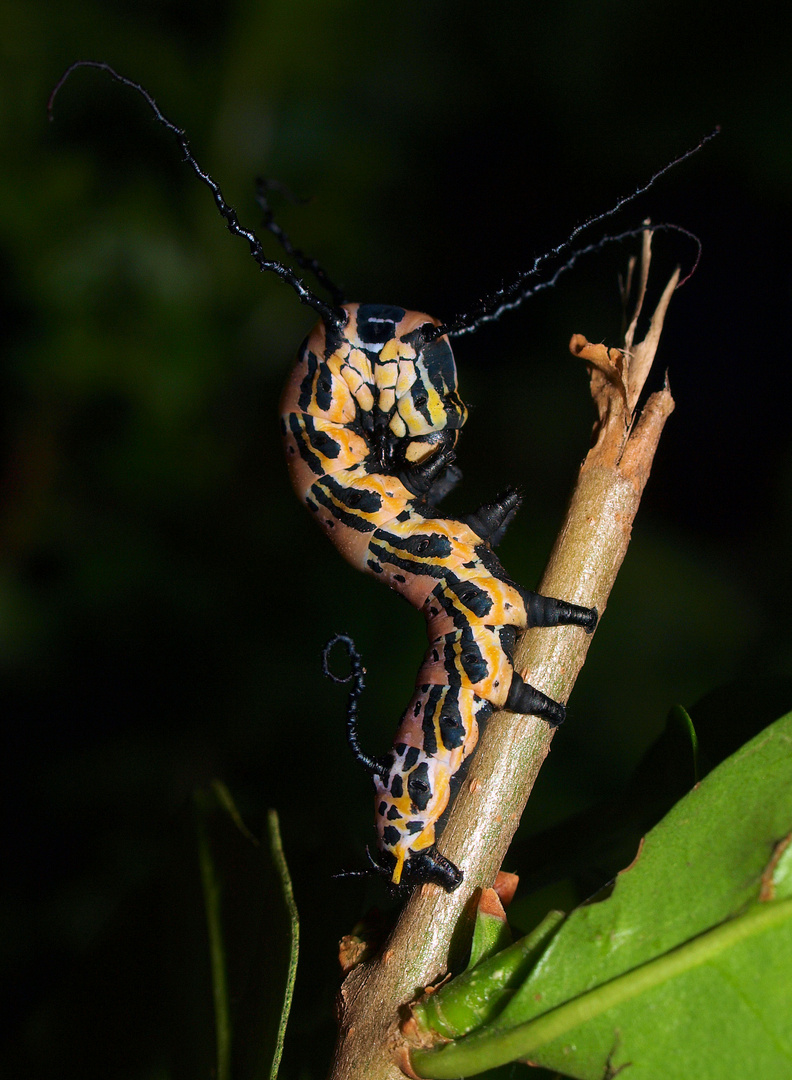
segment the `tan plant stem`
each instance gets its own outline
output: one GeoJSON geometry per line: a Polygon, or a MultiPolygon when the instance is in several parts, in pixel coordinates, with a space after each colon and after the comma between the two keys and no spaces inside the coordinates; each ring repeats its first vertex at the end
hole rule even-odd
{"type": "MultiPolygon", "coordinates": [[[[425,885],[410,897],[381,955],[352,969],[342,986],[339,1003],[340,1033],[332,1077],[336,1080],[397,1080],[410,1070],[408,1045],[399,1027],[400,1009],[463,958],[480,889],[492,884],[508,848],[540,768],[549,751],[553,732],[542,719],[500,712],[489,721],[441,837],[441,852],[464,870],[464,881],[451,895],[434,885],[425,885]]],[[[594,444],[580,470],[567,513],[538,591],[603,610],[630,540],[632,525],[665,421],[675,406],[667,387],[651,396],[638,417],[634,410],[656,350],[665,311],[678,278],[675,274],[663,295],[645,340],[633,347],[637,311],[628,328],[623,351],[590,344],[580,335],[573,337],[570,349],[590,366],[592,392],[598,413],[594,444]]],[[[527,631],[518,646],[514,664],[528,681],[557,700],[566,702],[592,639],[577,627],[527,631]]],[[[647,232],[640,267],[638,308],[642,302],[650,255],[650,236],[647,232]]]]}

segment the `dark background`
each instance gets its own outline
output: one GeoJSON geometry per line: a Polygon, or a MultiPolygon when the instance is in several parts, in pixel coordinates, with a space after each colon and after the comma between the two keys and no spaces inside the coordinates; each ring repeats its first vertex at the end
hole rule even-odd
{"type": "MultiPolygon", "coordinates": [[[[614,792],[662,727],[666,712],[732,680],[731,700],[750,711],[764,684],[789,673],[790,388],[788,348],[792,82],[779,6],[757,3],[727,22],[722,4],[567,0],[551,5],[290,0],[203,4],[3,0],[0,199],[2,480],[0,620],[4,746],[3,964],[15,1075],[155,1077],[207,1074],[168,1054],[172,1025],[153,989],[168,935],[145,921],[164,869],[190,848],[181,830],[193,787],[222,776],[254,827],[268,805],[278,808],[304,926],[301,978],[285,1076],[322,1076],[329,1051],[336,942],[364,909],[366,883],[332,881],[335,870],[360,866],[371,834],[371,796],[343,741],[343,694],[320,676],[320,646],[338,629],[354,634],[369,670],[362,740],[375,753],[387,746],[424,647],[419,616],[341,561],[292,496],[281,457],[276,403],[297,346],[314,319],[285,285],[256,269],[143,101],[97,72],[79,71],[64,88],[48,125],[46,97],[73,59],[103,59],[149,88],[250,226],[257,227],[253,177],[276,177],[309,203],[275,203],[281,222],[358,300],[391,302],[450,318],[721,124],[722,136],[608,224],[609,232],[637,225],[646,215],[693,229],[704,244],[700,269],[673,301],[660,351],[676,400],[623,570],[522,828],[531,834],[614,792]]],[[[466,482],[451,508],[471,508],[512,482],[526,489],[526,504],[501,551],[507,569],[529,587],[537,582],[591,427],[585,371],[566,352],[572,332],[616,343],[621,318],[616,283],[626,248],[591,258],[503,322],[455,344],[462,394],[472,411],[459,451],[466,482]]],[[[657,283],[693,250],[682,238],[657,240],[657,283]]]]}

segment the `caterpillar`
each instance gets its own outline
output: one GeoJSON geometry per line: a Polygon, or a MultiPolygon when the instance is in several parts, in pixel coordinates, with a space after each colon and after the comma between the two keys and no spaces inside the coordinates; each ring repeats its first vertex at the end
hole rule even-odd
{"type": "Polygon", "coordinates": [[[456,368],[448,338],[435,318],[391,306],[348,304],[344,326],[328,328],[321,319],[304,343],[281,402],[283,436],[294,489],[343,556],[354,566],[380,579],[421,611],[426,619],[429,646],[389,755],[380,762],[366,757],[351,738],[353,749],[374,782],[378,852],[374,860],[396,886],[431,880],[451,891],[462,881],[462,872],[436,850],[436,825],[448,805],[451,781],[477,743],[479,724],[497,708],[541,716],[555,726],[564,720],[564,707],[523,681],[511,663],[517,633],[529,627],[577,625],[592,633],[597,623],[597,611],[524,590],[509,578],[491,549],[522,501],[514,490],[464,518],[441,517],[434,504],[458,481],[453,449],[468,412],[458,395],[456,368]]]}
{"type": "Polygon", "coordinates": [[[644,185],[577,227],[564,242],[534,260],[530,268],[445,324],[425,314],[383,304],[349,304],[318,263],[293,246],[267,206],[262,182],[258,191],[265,226],[300,267],[311,272],[331,296],[330,304],[319,298],[289,266],[265,256],[260,238],[242,226],[218,185],[193,156],[185,132],[169,120],[146,89],[100,61],[80,61],[70,66],[53,89],[48,106],[51,119],[56,94],[77,67],[97,68],[144,97],[158,122],[173,134],[188,165],[210,190],[229,231],[244,240],[261,270],[277,274],[320,319],[303,344],[281,401],[281,421],[290,475],[296,492],[342,555],[356,567],[382,580],[424,614],[430,643],[390,752],[380,761],[363,753],[357,738],[357,702],[364,685],[362,663],[350,637],[338,634],[324,649],[324,671],[338,682],[353,681],[347,712],[347,735],[352,751],[374,782],[377,844],[371,867],[399,888],[430,880],[451,892],[462,882],[462,871],[437,850],[436,829],[449,801],[451,783],[476,746],[479,724],[500,708],[540,716],[555,726],[564,721],[565,707],[526,683],[512,665],[516,635],[525,628],[575,625],[592,634],[597,624],[597,610],[524,590],[508,577],[493,551],[522,499],[513,488],[466,517],[442,516],[436,506],[460,480],[454,448],[468,413],[458,393],[456,366],[448,338],[474,332],[554,283],[582,255],[649,230],[672,229],[700,244],[695,236],[677,225],[643,225],[574,249],[573,244],[582,231],[607,218],[649,188],[666,171],[700,149],[716,132],[655,173],[644,185]],[[331,674],[327,654],[336,642],[344,643],[353,666],[347,680],[331,674]],[[560,264],[540,277],[546,263],[554,258],[560,264]]]}

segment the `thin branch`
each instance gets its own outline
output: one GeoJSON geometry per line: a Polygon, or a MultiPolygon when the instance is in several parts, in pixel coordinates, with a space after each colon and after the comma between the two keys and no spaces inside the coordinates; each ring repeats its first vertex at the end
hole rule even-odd
{"type": "MultiPolygon", "coordinates": [[[[488,723],[441,838],[442,852],[464,870],[464,883],[451,895],[434,885],[425,885],[410,897],[385,948],[375,960],[357,965],[346,978],[339,995],[340,1032],[332,1080],[398,1080],[410,1070],[408,1045],[399,1028],[399,1010],[462,959],[480,890],[492,884],[511,841],[540,768],[549,751],[553,732],[543,720],[500,712],[488,723]]],[[[567,514],[540,585],[540,592],[604,610],[629,542],[633,522],[663,426],[674,406],[668,387],[650,397],[639,417],[634,408],[655,353],[667,304],[678,277],[673,276],[653,317],[646,341],[632,346],[636,314],[630,324],[630,350],[618,350],[590,344],[580,335],[574,336],[569,349],[589,365],[592,395],[598,412],[594,443],[578,475],[567,514]]],[[[559,701],[567,701],[592,639],[577,627],[529,630],[518,645],[514,665],[532,684],[559,701]]],[[[649,244],[644,245],[639,283],[645,278],[651,253],[649,244]]],[[[645,289],[640,287],[639,308],[645,289]]]]}

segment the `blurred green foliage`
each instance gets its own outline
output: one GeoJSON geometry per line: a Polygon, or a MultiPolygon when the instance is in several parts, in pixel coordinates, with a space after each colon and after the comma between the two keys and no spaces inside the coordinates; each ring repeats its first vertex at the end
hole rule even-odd
{"type": "MultiPolygon", "coordinates": [[[[155,984],[149,977],[170,924],[160,908],[176,873],[179,818],[195,785],[222,776],[250,822],[277,806],[303,924],[303,958],[283,1075],[322,1076],[331,1042],[336,942],[361,913],[363,884],[330,880],[333,871],[363,865],[362,845],[371,837],[370,791],[343,743],[343,697],[320,677],[319,648],[335,630],[354,634],[369,671],[362,738],[376,752],[388,743],[423,649],[423,628],[416,614],[346,566],[312,527],[289,490],[278,442],[277,399],[296,347],[313,320],[286,286],[258,271],[142,101],[96,72],[80,71],[63,90],[50,125],[45,104],[58,75],[76,58],[104,59],[151,90],[248,224],[257,224],[253,177],[276,177],[309,203],[275,205],[282,223],[357,299],[392,301],[448,317],[521,268],[720,122],[724,135],[617,220],[627,228],[647,214],[695,229],[705,244],[700,271],[673,301],[661,351],[677,399],[626,563],[523,827],[527,835],[610,794],[656,735],[672,702],[688,705],[729,678],[740,678],[734,697],[750,714],[763,683],[789,670],[790,368],[776,338],[789,310],[790,95],[785,41],[768,6],[728,21],[713,5],[566,0],[541,12],[532,5],[294,0],[220,3],[0,0],[0,292],[2,459],[0,662],[5,719],[3,959],[16,1074],[139,1077],[194,1075],[168,1042],[177,986],[201,982],[171,969],[155,984]]],[[[528,501],[501,550],[505,566],[527,586],[538,580],[592,419],[584,374],[565,353],[571,333],[615,340],[620,318],[615,281],[626,253],[613,251],[584,266],[501,324],[457,344],[461,392],[473,408],[459,458],[467,480],[451,506],[470,507],[512,482],[524,486],[528,501]]],[[[658,243],[658,273],[691,256],[683,243],[658,243]]]]}

